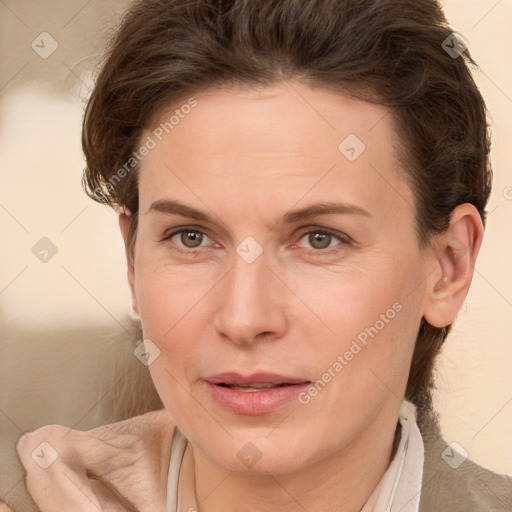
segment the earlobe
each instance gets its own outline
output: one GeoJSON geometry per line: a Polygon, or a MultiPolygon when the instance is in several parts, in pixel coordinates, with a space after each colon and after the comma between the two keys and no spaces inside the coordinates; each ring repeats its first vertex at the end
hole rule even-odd
{"type": "Polygon", "coordinates": [[[450,224],[447,230],[438,236],[436,243],[437,248],[435,257],[438,268],[438,272],[432,272],[432,278],[428,281],[427,297],[424,315],[425,320],[434,327],[445,327],[454,321],[462,306],[469,290],[473,275],[475,262],[482,242],[484,228],[480,215],[473,205],[466,203],[457,207],[452,213],[450,224]]]}
{"type": "Polygon", "coordinates": [[[135,273],[134,266],[130,261],[128,245],[128,236],[130,225],[132,221],[131,214],[128,209],[122,206],[119,206],[115,209],[118,213],[118,219],[122,237],[124,242],[125,252],[127,263],[127,277],[132,300],[132,308],[135,313],[139,315],[137,299],[136,297],[134,284],[135,278],[135,273]]]}

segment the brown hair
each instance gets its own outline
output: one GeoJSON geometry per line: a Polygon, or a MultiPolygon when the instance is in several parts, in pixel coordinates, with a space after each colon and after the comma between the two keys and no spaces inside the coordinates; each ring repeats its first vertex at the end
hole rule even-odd
{"type": "MultiPolygon", "coordinates": [[[[438,2],[433,0],[140,0],[131,6],[110,45],[86,110],[82,141],[87,163],[83,176],[84,189],[93,200],[112,206],[123,205],[132,212],[127,254],[133,263],[138,211],[137,165],[123,180],[115,173],[131,158],[139,143],[141,131],[159,111],[177,99],[214,86],[265,86],[289,79],[298,79],[311,86],[329,88],[352,97],[389,107],[400,142],[400,161],[415,198],[417,235],[422,246],[428,245],[433,235],[447,229],[452,211],[458,204],[471,203],[477,208],[484,223],[492,179],[489,157],[490,137],[485,104],[469,70],[475,64],[459,37],[453,35],[438,2]]],[[[431,409],[434,361],[451,327],[434,328],[423,319],[419,330],[405,396],[419,407],[419,413],[431,409]]]]}

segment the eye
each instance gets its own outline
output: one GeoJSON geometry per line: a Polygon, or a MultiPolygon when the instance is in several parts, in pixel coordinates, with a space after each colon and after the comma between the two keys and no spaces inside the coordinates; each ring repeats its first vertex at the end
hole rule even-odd
{"type": "Polygon", "coordinates": [[[338,252],[343,249],[344,246],[350,243],[350,238],[345,234],[322,228],[311,230],[302,234],[299,241],[305,240],[313,249],[310,253],[323,254],[330,254],[338,252]],[[334,249],[334,250],[327,251],[326,249],[334,249]],[[341,243],[336,244],[336,240],[341,243]]]}
{"type": "Polygon", "coordinates": [[[189,253],[198,252],[194,249],[202,249],[207,247],[201,244],[206,240],[211,240],[203,231],[190,227],[177,229],[165,234],[161,241],[171,241],[175,247],[172,247],[177,251],[183,253],[189,253]]]}

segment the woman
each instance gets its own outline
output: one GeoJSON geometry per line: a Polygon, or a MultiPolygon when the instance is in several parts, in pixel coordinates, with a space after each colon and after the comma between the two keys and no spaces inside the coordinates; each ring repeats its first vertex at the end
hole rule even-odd
{"type": "Polygon", "coordinates": [[[468,292],[482,238],[492,177],[485,105],[467,67],[474,63],[434,0],[216,1],[144,0],[132,5],[111,45],[90,100],[84,121],[83,146],[87,161],[83,184],[90,198],[116,208],[125,244],[133,309],[140,316],[145,340],[137,355],[147,364],[165,409],[84,433],[57,426],[46,427],[20,439],[18,451],[27,471],[27,486],[40,510],[145,510],[189,511],[250,510],[325,511],[512,510],[512,478],[482,469],[441,442],[431,400],[434,361],[468,292]]]}

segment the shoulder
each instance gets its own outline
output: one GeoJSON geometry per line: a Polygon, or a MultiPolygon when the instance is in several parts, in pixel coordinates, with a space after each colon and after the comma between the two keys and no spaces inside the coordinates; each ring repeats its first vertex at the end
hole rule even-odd
{"type": "Polygon", "coordinates": [[[458,452],[454,446],[448,444],[441,436],[438,419],[435,413],[423,418],[418,424],[424,443],[425,455],[420,503],[420,512],[478,512],[482,511],[505,512],[512,512],[512,477],[504,474],[494,472],[477,464],[458,452]]]}

